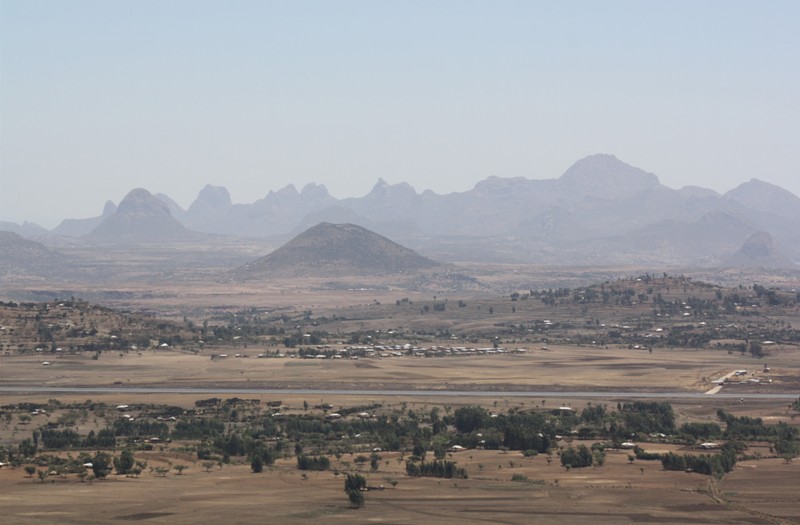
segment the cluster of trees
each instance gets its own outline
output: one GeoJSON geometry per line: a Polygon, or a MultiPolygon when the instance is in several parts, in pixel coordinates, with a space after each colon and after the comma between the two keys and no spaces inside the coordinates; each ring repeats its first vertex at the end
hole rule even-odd
{"type": "Polygon", "coordinates": [[[562,466],[569,468],[580,468],[592,466],[594,459],[593,455],[590,449],[582,444],[575,448],[571,446],[561,452],[560,457],[562,466]]]}
{"type": "Polygon", "coordinates": [[[591,449],[582,444],[577,447],[569,447],[560,451],[560,460],[563,467],[568,468],[580,468],[589,467],[593,465],[602,466],[605,461],[605,453],[602,447],[594,447],[591,449]]]}
{"type": "MultiPolygon", "coordinates": [[[[260,472],[280,457],[290,457],[293,444],[299,470],[329,470],[331,456],[373,449],[414,451],[405,471],[411,476],[466,477],[466,472],[451,461],[445,461],[448,448],[455,445],[473,448],[520,450],[526,455],[556,451],[556,436],[577,432],[578,437],[604,438],[617,443],[631,439],[631,433],[643,434],[660,433],[697,440],[724,438],[728,440],[769,440],[780,455],[798,454],[799,430],[784,423],[766,426],[759,418],[737,417],[722,410],[717,414],[721,422],[687,423],[676,429],[674,412],[670,404],[661,402],[635,402],[616,404],[616,409],[603,405],[590,405],[579,412],[558,408],[528,411],[513,408],[502,413],[492,413],[482,407],[468,406],[456,409],[435,407],[431,410],[409,409],[405,403],[387,415],[366,418],[352,417],[329,420],[322,414],[308,412],[276,418],[269,414],[261,415],[257,403],[247,400],[224,400],[214,398],[196,403],[206,413],[181,417],[174,425],[140,416],[135,422],[120,417],[107,428],[83,437],[72,428],[41,428],[19,444],[18,451],[23,458],[33,458],[39,448],[59,450],[73,448],[107,449],[116,447],[118,436],[129,437],[128,447],[134,447],[132,437],[155,434],[176,439],[197,441],[197,457],[208,462],[227,462],[232,457],[246,458],[254,472],[260,472]],[[424,462],[429,451],[433,451],[435,461],[424,462]]],[[[726,450],[719,456],[665,456],[648,454],[637,448],[633,459],[656,459],[665,462],[665,468],[716,474],[730,468],[735,457],[726,450]]],[[[565,468],[578,468],[603,465],[605,456],[602,446],[578,445],[557,451],[565,468]]],[[[123,450],[117,459],[100,450],[96,468],[98,477],[114,468],[120,473],[136,475],[138,466],[132,460],[132,452],[123,450]]],[[[382,408],[379,404],[337,409],[342,416],[382,408]]],[[[171,407],[138,407],[151,413],[174,413],[171,407]]],[[[376,471],[381,457],[374,453],[370,458],[359,456],[376,471]]],[[[320,410],[332,409],[329,405],[317,405],[320,410]]]]}
{"type": "Polygon", "coordinates": [[[44,427],[32,432],[32,439],[23,440],[20,444],[19,449],[22,455],[28,457],[33,456],[40,447],[57,450],[75,448],[113,448],[116,444],[115,431],[110,428],[101,429],[96,434],[93,429],[84,437],[72,429],[65,429],[61,430],[53,428],[44,427]]]}
{"type": "Polygon", "coordinates": [[[673,433],[675,430],[675,417],[671,404],[664,402],[647,402],[637,401],[632,403],[625,403],[621,405],[621,413],[624,424],[627,431],[633,433],[673,433]]]}
{"type": "Polygon", "coordinates": [[[322,471],[330,469],[330,461],[327,456],[320,455],[316,456],[310,456],[303,454],[297,456],[297,466],[299,470],[311,470],[322,471]]]}
{"type": "Polygon", "coordinates": [[[468,475],[466,469],[458,467],[456,462],[444,460],[436,460],[429,462],[422,461],[418,462],[410,461],[406,462],[406,474],[412,477],[429,477],[444,478],[467,479],[468,475]]]}
{"type": "Polygon", "coordinates": [[[203,418],[187,418],[178,420],[172,432],[173,439],[207,439],[215,437],[223,433],[225,429],[225,424],[217,419],[203,418]]]}
{"type": "Polygon", "coordinates": [[[800,293],[795,292],[795,294],[793,295],[782,293],[775,289],[769,289],[761,285],[755,284],[753,286],[753,290],[756,294],[757,298],[765,300],[768,305],[773,306],[778,306],[791,305],[799,301],[800,301],[800,293]]]}
{"type": "Polygon", "coordinates": [[[486,410],[479,406],[458,408],[454,413],[453,424],[460,434],[457,440],[460,444],[467,446],[481,445],[488,449],[497,449],[504,447],[515,450],[534,450],[538,452],[545,452],[555,444],[555,434],[568,432],[579,420],[577,416],[571,413],[557,411],[553,413],[531,412],[512,412],[494,417],[486,410]]]}
{"type": "Polygon", "coordinates": [[[276,455],[275,451],[262,445],[259,445],[253,449],[249,455],[251,467],[251,470],[255,473],[263,472],[262,471],[265,465],[272,465],[276,459],[276,455]]]}
{"type": "Polygon", "coordinates": [[[763,440],[770,441],[774,443],[785,442],[796,442],[800,437],[800,433],[797,427],[793,427],[781,421],[776,425],[765,425],[762,419],[745,416],[738,417],[719,409],[717,413],[718,418],[727,425],[722,437],[727,439],[748,440],[763,440]]]}
{"type": "Polygon", "coordinates": [[[720,453],[709,455],[679,455],[672,452],[662,455],[661,460],[664,470],[683,471],[689,470],[693,472],[709,475],[713,475],[720,478],[726,473],[730,472],[736,464],[736,450],[732,444],[727,444],[721,448],[720,453]]]}
{"type": "Polygon", "coordinates": [[[114,421],[112,427],[115,436],[140,437],[158,437],[165,440],[169,434],[169,426],[165,423],[161,421],[155,421],[144,418],[134,420],[121,418],[114,421]]]}

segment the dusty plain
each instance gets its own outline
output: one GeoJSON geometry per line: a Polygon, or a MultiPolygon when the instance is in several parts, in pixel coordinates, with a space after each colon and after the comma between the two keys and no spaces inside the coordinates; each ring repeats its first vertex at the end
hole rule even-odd
{"type": "Polygon", "coordinates": [[[658,465],[629,464],[624,453],[610,454],[604,467],[565,471],[554,463],[549,466],[543,457],[528,459],[519,454],[490,451],[459,452],[456,459],[472,473],[468,480],[407,479],[395,453],[382,454],[384,462],[376,473],[364,472],[370,484],[384,485],[384,490],[368,491],[364,509],[350,509],[342,489],[342,477],[333,472],[301,474],[290,460],[281,460],[262,474],[253,474],[247,465],[226,466],[208,471],[177,454],[145,454],[150,465],[183,459],[190,466],[181,476],[126,478],[118,475],[91,484],[70,478],[50,480],[43,484],[18,470],[0,469],[3,490],[0,496],[0,507],[8,522],[22,524],[59,523],[66,524],[135,522],[173,524],[219,523],[338,523],[344,521],[359,523],[544,523],[563,524],[587,520],[604,524],[639,523],[747,524],[800,522],[800,501],[795,484],[800,474],[800,463],[786,465],[776,458],[742,463],[719,484],[705,476],[661,471],[658,465]],[[514,474],[526,475],[531,482],[510,481],[514,474]]]}
{"type": "MultiPolygon", "coordinates": [[[[648,315],[649,307],[567,306],[543,309],[541,302],[509,302],[508,294],[520,288],[521,279],[504,290],[449,293],[447,315],[422,314],[420,307],[437,301],[430,288],[420,291],[399,288],[390,283],[339,282],[265,283],[248,285],[165,283],[59,290],[105,298],[108,305],[157,313],[169,319],[212,317],[254,307],[291,316],[308,309],[330,320],[337,312],[342,318],[325,327],[343,338],[356,329],[432,333],[425,345],[491,347],[494,327],[503,348],[520,352],[427,358],[409,356],[360,359],[257,358],[259,354],[284,351],[283,345],[263,341],[208,348],[150,348],[139,351],[105,352],[96,360],[88,352],[46,356],[50,364],[43,367],[41,355],[7,352],[0,355],[0,386],[19,389],[0,392],[0,404],[99,401],[109,404],[158,403],[188,408],[211,394],[113,392],[117,389],[140,387],[223,389],[304,389],[303,393],[240,394],[266,403],[279,398],[287,414],[300,413],[304,402],[346,407],[380,403],[386,412],[403,404],[422,410],[479,405],[493,411],[542,410],[564,405],[579,410],[593,403],[613,406],[647,392],[703,393],[714,386],[712,381],[741,368],[764,384],[724,385],[722,393],[743,393],[742,399],[714,396],[666,399],[675,409],[678,423],[714,421],[717,408],[739,416],[759,417],[769,424],[798,424],[788,399],[758,399],[743,394],[766,393],[799,394],[800,348],[792,344],[776,344],[763,359],[713,348],[637,348],[616,344],[581,344],[548,340],[546,333],[527,336],[505,331],[502,323],[538,320],[623,323],[648,315]],[[31,393],[24,388],[31,387],[104,387],[105,393],[31,393]],[[471,391],[476,396],[385,395],[380,390],[471,391]],[[624,392],[619,398],[557,396],[559,391],[624,392]],[[450,340],[441,333],[467,334],[459,340],[450,340]],[[451,306],[462,297],[468,306],[460,309],[451,306]],[[332,394],[330,390],[352,390],[348,395],[332,394]],[[408,297],[412,305],[394,303],[408,297]],[[224,351],[230,357],[211,359],[224,351]],[[549,391],[545,398],[532,392],[549,391]]],[[[518,451],[471,449],[447,455],[469,472],[469,478],[456,480],[407,477],[401,452],[382,452],[377,472],[355,462],[356,453],[332,459],[330,471],[300,472],[294,458],[280,459],[257,475],[243,458],[208,469],[178,441],[135,454],[152,466],[182,463],[189,467],[182,474],[126,476],[113,474],[90,482],[71,476],[50,476],[43,482],[18,468],[0,467],[0,510],[3,522],[19,524],[150,523],[154,524],[211,523],[553,523],[765,524],[800,523],[800,461],[787,461],[772,453],[768,444],[751,444],[749,452],[759,457],[738,462],[721,480],[700,474],[662,470],[660,461],[630,461],[626,450],[610,450],[603,466],[566,470],[543,454],[526,458],[518,451]],[[362,472],[370,486],[363,509],[351,509],[343,490],[344,473],[362,472]]],[[[15,445],[39,422],[0,424],[0,443],[15,445]]],[[[796,309],[759,313],[760,323],[800,323],[796,309]]],[[[691,452],[695,449],[674,443],[644,442],[647,452],[691,452]]],[[[79,432],[101,428],[103,421],[89,421],[78,424],[79,432]]],[[[60,292],[51,286],[35,286],[30,295],[60,292]]],[[[488,275],[483,282],[502,282],[504,276],[488,275]]],[[[568,437],[561,445],[591,442],[568,437]]],[[[680,320],[659,320],[660,327],[680,320]]]]}
{"type": "MultiPolygon", "coordinates": [[[[424,358],[407,356],[363,359],[256,358],[260,353],[279,350],[271,347],[234,349],[223,359],[166,350],[104,354],[95,361],[88,355],[66,355],[49,358],[49,366],[42,366],[42,356],[0,356],[0,386],[83,387],[136,387],[357,390],[422,390],[545,391],[576,390],[650,392],[702,392],[712,388],[712,381],[736,369],[750,369],[750,378],[794,377],[797,373],[798,351],[786,349],[769,357],[770,373],[754,368],[754,358],[737,354],[729,355],[716,350],[673,350],[655,351],[551,345],[546,348],[527,349],[522,353],[424,358]]],[[[786,391],[777,383],[765,385],[758,390],[765,393],[786,391]]],[[[727,386],[724,392],[753,391],[751,386],[727,386]]]]}

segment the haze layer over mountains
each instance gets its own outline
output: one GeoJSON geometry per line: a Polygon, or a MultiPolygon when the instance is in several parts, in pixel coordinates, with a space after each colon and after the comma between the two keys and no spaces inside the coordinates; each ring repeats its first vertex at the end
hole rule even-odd
{"type": "Polygon", "coordinates": [[[223,236],[288,239],[320,223],[351,223],[373,231],[441,262],[496,262],[575,265],[624,264],[718,266],[748,266],[793,268],[800,259],[800,198],[779,187],[754,179],[722,195],[701,187],[686,187],[676,190],[660,185],[657,176],[627,164],[610,155],[594,155],[578,161],[557,179],[538,179],[490,177],[465,192],[442,195],[427,191],[420,193],[406,183],[391,185],[381,179],[364,197],[336,199],[322,185],[308,184],[299,191],[291,185],[248,204],[234,204],[225,187],[206,186],[186,211],[165,195],[153,195],[143,189],[135,189],[118,205],[108,202],[101,215],[86,219],[67,219],[51,232],[35,226],[4,223],[1,228],[47,244],[66,237],[88,243],[180,243],[205,242],[223,236]]]}

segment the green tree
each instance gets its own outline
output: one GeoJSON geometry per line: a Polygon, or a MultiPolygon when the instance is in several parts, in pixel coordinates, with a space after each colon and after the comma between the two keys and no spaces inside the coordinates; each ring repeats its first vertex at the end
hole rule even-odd
{"type": "Polygon", "coordinates": [[[344,490],[348,497],[352,507],[357,508],[363,507],[365,499],[363,493],[366,488],[366,479],[359,474],[347,474],[347,475],[344,481],[344,490]]]}
{"type": "Polygon", "coordinates": [[[37,451],[37,446],[31,438],[26,438],[19,443],[19,452],[21,456],[26,457],[31,457],[35,455],[37,451]]]}
{"type": "Polygon", "coordinates": [[[565,468],[579,468],[592,466],[594,458],[592,451],[584,445],[582,444],[576,448],[570,447],[562,451],[560,459],[562,464],[565,468]]]}
{"type": "Polygon", "coordinates": [[[455,425],[459,432],[466,433],[472,432],[487,425],[490,420],[490,414],[483,408],[476,406],[469,407],[464,407],[457,409],[454,415],[455,417],[455,425]]]}
{"type": "Polygon", "coordinates": [[[31,465],[24,467],[24,470],[28,476],[32,478],[33,476],[36,472],[36,468],[33,466],[29,466],[31,465]]]}
{"type": "Polygon", "coordinates": [[[93,474],[97,478],[105,478],[111,470],[112,458],[110,454],[103,452],[97,452],[91,461],[93,474]]]}
{"type": "Polygon", "coordinates": [[[130,474],[135,464],[133,453],[129,450],[123,450],[119,457],[114,458],[114,468],[118,474],[130,474]]]}

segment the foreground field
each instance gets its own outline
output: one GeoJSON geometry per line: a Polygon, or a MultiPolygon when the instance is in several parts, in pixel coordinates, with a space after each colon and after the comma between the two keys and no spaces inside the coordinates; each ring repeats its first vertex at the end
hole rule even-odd
{"type": "MultiPolygon", "coordinates": [[[[640,523],[766,524],[800,522],[800,501],[795,482],[800,474],[800,463],[787,464],[778,459],[743,462],[720,483],[702,475],[662,471],[656,462],[629,462],[625,452],[610,453],[604,467],[566,471],[554,462],[549,465],[543,456],[525,458],[517,452],[467,451],[453,455],[471,473],[468,480],[440,480],[405,477],[398,453],[384,453],[378,472],[362,471],[371,486],[384,486],[384,490],[367,491],[365,508],[350,509],[343,491],[343,476],[333,472],[300,473],[292,461],[283,460],[261,474],[253,474],[247,465],[216,466],[207,473],[200,464],[181,454],[152,453],[143,455],[151,465],[183,462],[190,467],[181,475],[170,474],[163,478],[145,474],[136,479],[119,476],[83,483],[73,477],[49,479],[44,483],[26,477],[22,470],[0,469],[0,478],[3,488],[0,505],[9,523],[27,524],[56,523],[68,524],[132,522],[183,524],[210,523],[340,523],[344,520],[360,523],[506,523],[511,524],[542,523],[567,524],[585,520],[601,524],[640,523]]],[[[346,455],[333,465],[345,471],[352,468],[354,457],[346,455]]]]}
{"type": "MultiPolygon", "coordinates": [[[[360,523],[527,523],[570,524],[582,519],[601,524],[638,523],[758,524],[800,523],[800,497],[796,489],[800,463],[775,456],[769,443],[751,442],[746,452],[751,459],[741,460],[721,479],[701,474],[663,470],[660,461],[631,460],[631,450],[607,449],[603,465],[569,469],[560,465],[558,456],[564,448],[597,442],[569,437],[560,438],[552,453],[527,457],[518,450],[485,450],[481,448],[452,451],[445,457],[468,471],[469,479],[439,479],[408,477],[404,468],[410,452],[378,451],[375,471],[365,459],[375,445],[352,438],[356,450],[328,453],[332,465],[325,471],[299,471],[294,457],[282,458],[259,473],[253,473],[246,457],[232,458],[230,463],[200,461],[193,441],[176,441],[134,450],[135,458],[149,467],[135,478],[113,473],[104,479],[79,478],[76,474],[51,473],[42,480],[8,464],[0,469],[0,507],[9,523],[28,524],[60,523],[65,524],[132,522],[175,524],[216,523],[341,523],[343,519],[360,523]],[[360,472],[373,490],[366,491],[364,508],[351,509],[343,489],[344,475],[360,472]],[[179,474],[174,468],[181,464],[187,468],[179,474]]],[[[119,420],[122,412],[109,407],[124,404],[137,419],[147,420],[145,407],[165,406],[196,407],[198,396],[187,394],[138,395],[104,394],[90,402],[78,395],[60,395],[56,405],[49,395],[3,394],[4,408],[22,403],[55,406],[24,425],[18,411],[1,426],[0,442],[17,443],[39,424],[75,418],[74,429],[82,435],[119,420]],[[101,399],[109,408],[89,410],[84,416],[68,406],[96,406],[101,399]]],[[[374,404],[380,414],[428,413],[436,406],[442,415],[478,404],[491,412],[551,412],[555,407],[569,405],[577,413],[598,403],[588,399],[548,399],[493,396],[440,400],[433,394],[408,400],[400,396],[321,395],[317,400],[299,394],[280,397],[281,414],[323,418],[322,410],[304,407],[319,403],[337,410],[374,404]]],[[[719,409],[739,418],[760,417],[768,425],[794,421],[796,409],[779,400],[743,400],[709,397],[672,403],[678,422],[712,423],[719,409]]],[[[646,453],[701,454],[694,446],[658,439],[640,443],[646,453]]],[[[275,395],[242,400],[263,415],[275,401],[275,395]]],[[[80,450],[53,453],[63,458],[77,454],[80,450]]],[[[608,399],[609,409],[626,399],[608,399]]],[[[239,417],[246,420],[251,409],[244,409],[239,417]]]]}

